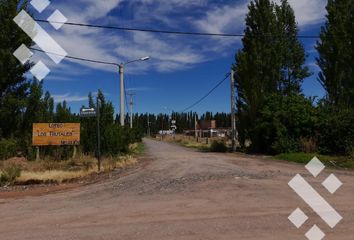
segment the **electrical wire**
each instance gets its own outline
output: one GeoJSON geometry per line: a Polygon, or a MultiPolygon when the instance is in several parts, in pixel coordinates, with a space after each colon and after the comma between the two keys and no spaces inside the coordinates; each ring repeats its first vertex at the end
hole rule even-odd
{"type": "Polygon", "coordinates": [[[109,65],[119,66],[119,64],[111,62],[95,60],[90,59],[86,58],[71,56],[67,55],[67,56],[51,52],[47,52],[43,50],[31,47],[29,49],[33,50],[34,51],[40,52],[53,55],[60,56],[71,59],[76,60],[89,62],[94,63],[109,65]]]}
{"type": "MultiPolygon", "coordinates": [[[[179,31],[166,30],[147,28],[139,28],[127,27],[123,27],[108,25],[86,24],[82,23],[68,22],[61,22],[51,21],[40,19],[34,19],[38,22],[49,23],[55,23],[67,25],[72,26],[84,27],[95,28],[106,29],[123,31],[144,32],[155,33],[168,34],[181,35],[200,36],[223,37],[244,37],[245,35],[246,34],[226,33],[213,33],[201,32],[179,31]]],[[[304,39],[317,39],[321,37],[318,35],[299,35],[296,37],[304,39]]],[[[354,36],[348,36],[348,38],[354,38],[354,36]]],[[[266,35],[259,35],[262,36],[268,36],[266,35]]]]}
{"type": "Polygon", "coordinates": [[[191,109],[196,106],[204,100],[220,86],[229,77],[231,73],[227,73],[229,74],[226,74],[225,78],[223,79],[214,86],[210,91],[197,101],[188,107],[186,108],[182,111],[181,112],[183,113],[191,109]]]}

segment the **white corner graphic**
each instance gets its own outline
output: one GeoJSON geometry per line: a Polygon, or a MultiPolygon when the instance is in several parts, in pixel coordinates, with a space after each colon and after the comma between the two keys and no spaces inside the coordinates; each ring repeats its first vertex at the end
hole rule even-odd
{"type": "MultiPolygon", "coordinates": [[[[332,229],[342,220],[342,216],[308,183],[300,174],[297,174],[288,184],[299,197],[332,229]]],[[[332,173],[327,179],[322,182],[322,184],[332,195],[341,187],[343,183],[332,173]]],[[[325,169],[325,165],[315,156],[305,167],[315,178],[325,169]]],[[[298,229],[308,220],[307,216],[301,209],[297,208],[288,218],[298,229]]],[[[325,233],[315,224],[305,235],[309,240],[321,240],[325,237],[325,233]]]]}
{"type": "MultiPolygon", "coordinates": [[[[20,12],[13,20],[33,41],[44,53],[57,64],[58,64],[67,56],[67,52],[39,25],[26,11],[22,10],[20,12]]],[[[50,69],[40,60],[38,63],[34,65],[30,71],[38,80],[42,80],[50,73],[50,69]]],[[[33,54],[28,47],[23,44],[12,54],[23,64],[27,63],[33,54]]],[[[58,10],[55,10],[48,19],[52,26],[57,30],[61,28],[63,24],[67,22],[67,18],[58,10]]],[[[50,1],[46,0],[32,0],[31,5],[40,13],[46,9],[50,5],[50,1]]]]}

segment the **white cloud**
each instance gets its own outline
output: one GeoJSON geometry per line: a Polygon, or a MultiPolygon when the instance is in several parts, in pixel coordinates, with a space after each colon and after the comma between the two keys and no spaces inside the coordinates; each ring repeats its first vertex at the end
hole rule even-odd
{"type": "Polygon", "coordinates": [[[242,31],[244,24],[244,20],[248,10],[247,5],[248,7],[248,2],[243,2],[245,3],[240,3],[229,6],[229,5],[224,6],[216,7],[206,12],[205,17],[201,19],[195,20],[195,25],[200,29],[206,32],[211,33],[228,33],[233,32],[233,33],[242,31]]]}
{"type": "MultiPolygon", "coordinates": [[[[127,68],[134,67],[134,71],[129,71],[129,74],[141,74],[150,71],[167,72],[188,69],[200,63],[217,59],[236,51],[240,44],[240,38],[201,37],[158,34],[137,32],[129,32],[105,30],[92,28],[77,27],[65,25],[60,31],[51,30],[51,34],[70,55],[92,59],[118,63],[148,55],[152,56],[151,61],[129,65],[127,68]]],[[[53,8],[57,8],[68,18],[69,22],[96,23],[120,26],[143,27],[178,30],[196,31],[220,33],[243,33],[245,15],[248,10],[247,6],[250,0],[242,0],[234,2],[217,2],[211,3],[205,0],[196,1],[184,0],[173,0],[167,1],[155,0],[126,1],[120,0],[79,0],[72,4],[53,2],[53,8]],[[106,16],[113,10],[123,11],[121,7],[122,2],[133,6],[128,20],[120,14],[111,17],[106,16]]],[[[326,0],[288,0],[295,11],[300,27],[304,27],[321,22],[324,17],[326,0]]],[[[65,67],[70,64],[65,64],[61,67],[55,67],[56,73],[62,71],[66,73],[72,72],[79,74],[85,69],[109,71],[118,71],[115,67],[66,59],[68,61],[78,63],[74,65],[76,70],[65,71],[65,67]]]]}
{"type": "Polygon", "coordinates": [[[57,103],[65,101],[69,103],[72,102],[79,102],[88,101],[88,96],[84,96],[78,95],[77,94],[73,95],[69,93],[64,93],[66,94],[55,94],[51,96],[53,97],[55,102],[57,103]]]}
{"type": "MultiPolygon", "coordinates": [[[[320,23],[325,19],[327,1],[325,0],[289,0],[289,4],[291,5],[294,10],[296,18],[296,19],[300,27],[307,27],[316,24],[320,23]]],[[[280,1],[281,0],[276,0],[275,2],[279,3],[280,1]]]]}

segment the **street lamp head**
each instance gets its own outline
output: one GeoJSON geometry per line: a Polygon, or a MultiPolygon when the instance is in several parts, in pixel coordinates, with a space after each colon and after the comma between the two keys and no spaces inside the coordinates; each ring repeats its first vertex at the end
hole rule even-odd
{"type": "Polygon", "coordinates": [[[147,56],[140,59],[142,61],[146,61],[150,59],[150,58],[151,57],[147,56]]]}

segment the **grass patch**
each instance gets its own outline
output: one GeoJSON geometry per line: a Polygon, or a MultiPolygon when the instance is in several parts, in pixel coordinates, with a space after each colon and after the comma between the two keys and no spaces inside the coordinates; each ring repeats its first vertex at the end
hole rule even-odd
{"type": "MultiPolygon", "coordinates": [[[[59,183],[67,182],[85,177],[93,174],[98,173],[97,164],[97,159],[92,156],[88,156],[79,154],[76,158],[65,161],[54,161],[50,159],[45,159],[38,161],[29,161],[24,158],[14,158],[4,161],[0,161],[0,185],[11,185],[16,184],[21,185],[26,184],[59,183]]],[[[140,155],[144,152],[145,148],[143,143],[138,143],[130,145],[130,155],[102,157],[101,172],[109,172],[114,170],[128,167],[137,164],[136,156],[140,155]]]]}
{"type": "Polygon", "coordinates": [[[201,151],[210,151],[211,143],[212,142],[209,138],[209,140],[207,144],[205,137],[204,139],[199,139],[198,143],[195,138],[181,135],[175,135],[174,137],[172,136],[164,136],[163,141],[174,143],[176,143],[184,147],[189,148],[197,149],[201,151]]]}
{"type": "Polygon", "coordinates": [[[284,160],[286,161],[299,163],[306,164],[315,156],[317,156],[326,166],[330,167],[341,168],[350,169],[354,169],[354,159],[348,156],[331,156],[312,153],[285,153],[275,156],[274,158],[278,160],[284,160]]]}
{"type": "Polygon", "coordinates": [[[209,149],[210,149],[210,145],[208,144],[194,141],[182,140],[180,143],[179,141],[180,145],[181,145],[188,148],[192,148],[200,150],[205,151],[209,149]]]}
{"type": "MultiPolygon", "coordinates": [[[[90,164],[89,166],[85,165],[78,170],[55,170],[37,171],[39,172],[31,171],[23,171],[20,176],[16,180],[16,184],[22,185],[20,184],[53,183],[58,183],[58,184],[82,178],[98,172],[97,166],[94,164],[90,164]]],[[[137,160],[131,156],[125,156],[121,157],[110,157],[102,159],[102,172],[109,172],[115,169],[120,168],[125,168],[136,164],[137,160]]]]}
{"type": "Polygon", "coordinates": [[[200,151],[207,152],[219,152],[223,153],[228,152],[230,145],[225,139],[221,138],[200,138],[197,142],[197,138],[180,135],[176,135],[175,137],[167,136],[165,136],[164,141],[177,143],[178,144],[184,147],[190,148],[197,149],[200,151]]]}
{"type": "Polygon", "coordinates": [[[140,155],[144,153],[145,149],[145,145],[141,142],[142,143],[135,143],[130,145],[129,148],[131,154],[134,155],[140,155]]]}
{"type": "Polygon", "coordinates": [[[92,169],[88,171],[84,170],[78,171],[67,171],[57,170],[41,172],[28,172],[24,171],[18,179],[17,177],[16,183],[19,184],[31,182],[40,183],[61,183],[65,181],[68,181],[84,177],[96,172],[96,171],[92,169]]]}

